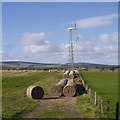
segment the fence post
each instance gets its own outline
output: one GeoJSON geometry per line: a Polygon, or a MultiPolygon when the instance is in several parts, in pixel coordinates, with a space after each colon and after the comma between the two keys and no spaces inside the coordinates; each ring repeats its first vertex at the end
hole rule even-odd
{"type": "Polygon", "coordinates": [[[110,101],[108,100],[107,111],[108,117],[109,119],[110,109],[110,101]]]}
{"type": "Polygon", "coordinates": [[[101,108],[101,112],[103,115],[103,102],[101,98],[101,106],[100,104],[101,108]]]}
{"type": "Polygon", "coordinates": [[[91,89],[88,89],[89,97],[91,97],[91,89]]]}
{"type": "Polygon", "coordinates": [[[98,94],[98,106],[100,109],[100,96],[98,94]]]}
{"type": "Polygon", "coordinates": [[[88,85],[85,85],[85,89],[88,93],[88,85]]]}
{"type": "Polygon", "coordinates": [[[119,118],[119,102],[117,102],[116,105],[116,120],[120,119],[119,118]]]}
{"type": "Polygon", "coordinates": [[[97,93],[95,91],[94,103],[95,106],[96,104],[96,99],[97,93]]]}
{"type": "Polygon", "coordinates": [[[84,79],[83,81],[82,79],[82,83],[85,88],[85,86],[84,79]]]}

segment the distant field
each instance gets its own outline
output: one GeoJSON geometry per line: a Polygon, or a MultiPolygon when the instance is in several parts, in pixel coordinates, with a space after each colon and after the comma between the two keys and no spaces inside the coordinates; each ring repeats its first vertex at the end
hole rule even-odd
{"type": "MultiPolygon", "coordinates": [[[[110,116],[108,117],[115,117],[115,105],[117,101],[118,103],[118,72],[97,72],[83,71],[85,72],[81,72],[81,74],[83,78],[86,82],[92,89],[92,90],[97,92],[101,97],[102,95],[102,98],[104,102],[103,101],[104,105],[106,106],[107,102],[109,99],[110,101],[110,114],[109,114],[110,116]]],[[[105,109],[104,107],[105,111],[106,113],[106,109],[108,108],[105,107],[105,109]]]]}

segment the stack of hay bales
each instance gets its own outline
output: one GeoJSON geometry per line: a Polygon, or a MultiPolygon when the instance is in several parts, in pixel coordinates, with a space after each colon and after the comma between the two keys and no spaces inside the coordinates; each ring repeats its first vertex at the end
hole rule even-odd
{"type": "Polygon", "coordinates": [[[63,73],[63,78],[68,79],[73,79],[79,76],[79,72],[76,70],[77,71],[74,70],[70,70],[72,71],[68,70],[63,73]]]}
{"type": "MultiPolygon", "coordinates": [[[[67,70],[63,75],[64,79],[61,79],[58,83],[53,86],[52,87],[50,91],[52,96],[55,97],[61,97],[63,95],[67,97],[72,97],[76,95],[77,87],[76,83],[74,77],[75,79],[76,74],[80,75],[79,74],[79,72],[71,70],[72,71],[67,70]]],[[[33,99],[42,99],[44,95],[44,91],[42,87],[38,86],[32,86],[28,87],[28,88],[26,92],[27,97],[33,99]]]]}
{"type": "Polygon", "coordinates": [[[75,81],[72,79],[68,80],[68,81],[66,85],[63,89],[63,94],[67,97],[72,97],[76,95],[76,87],[77,89],[75,81]]]}
{"type": "Polygon", "coordinates": [[[60,97],[63,93],[63,89],[65,85],[66,85],[68,80],[67,79],[63,79],[61,80],[51,88],[51,93],[53,97],[60,97]]]}
{"type": "Polygon", "coordinates": [[[31,86],[27,88],[26,94],[28,98],[35,99],[42,99],[44,95],[44,91],[42,87],[38,86],[37,86],[33,85],[35,86],[31,86]]]}

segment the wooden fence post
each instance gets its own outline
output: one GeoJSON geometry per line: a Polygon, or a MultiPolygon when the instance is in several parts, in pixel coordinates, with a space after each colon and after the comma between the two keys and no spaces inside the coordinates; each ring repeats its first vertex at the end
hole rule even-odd
{"type": "Polygon", "coordinates": [[[119,118],[119,102],[117,102],[116,105],[116,120],[120,119],[119,118]]]}
{"type": "Polygon", "coordinates": [[[101,112],[103,115],[103,102],[101,98],[101,106],[100,104],[101,108],[101,112]]]}
{"type": "Polygon", "coordinates": [[[89,88],[87,84],[87,93],[88,93],[90,88],[89,88]]]}
{"type": "Polygon", "coordinates": [[[96,99],[97,93],[95,91],[94,101],[94,105],[96,105],[96,99]]]}
{"type": "Polygon", "coordinates": [[[98,106],[100,109],[100,96],[98,94],[98,106]]]}
{"type": "Polygon", "coordinates": [[[91,89],[88,89],[89,97],[91,97],[91,89]]]}
{"type": "Polygon", "coordinates": [[[107,104],[108,102],[107,107],[107,111],[108,117],[109,119],[110,109],[110,101],[108,99],[108,101],[107,104]]]}
{"type": "Polygon", "coordinates": [[[82,83],[85,88],[85,83],[82,79],[82,83]]]}

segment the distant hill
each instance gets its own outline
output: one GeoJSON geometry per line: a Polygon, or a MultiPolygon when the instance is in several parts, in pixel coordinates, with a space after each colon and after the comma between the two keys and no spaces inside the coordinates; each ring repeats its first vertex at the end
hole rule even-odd
{"type": "Polygon", "coordinates": [[[17,61],[4,61],[0,63],[0,67],[3,69],[9,69],[7,68],[12,69],[23,69],[21,68],[25,69],[29,69],[40,68],[53,68],[58,67],[61,65],[59,64],[45,63],[39,63],[31,62],[17,61]]]}
{"type": "MultiPolygon", "coordinates": [[[[80,66],[78,67],[82,67],[93,68],[100,67],[100,68],[103,67],[117,67],[117,65],[109,65],[101,64],[89,63],[77,62],[79,63],[74,63],[75,68],[76,67],[80,66]]],[[[67,63],[64,65],[69,65],[69,63],[67,63]]]]}
{"type": "MultiPolygon", "coordinates": [[[[67,68],[69,65],[69,63],[64,64],[60,64],[46,63],[40,63],[32,62],[18,61],[4,61],[0,62],[0,68],[3,69],[36,69],[51,68],[61,68],[59,67],[63,68],[67,68]]],[[[98,64],[90,63],[85,63],[77,62],[79,63],[74,63],[74,66],[78,68],[78,67],[89,68],[104,68],[102,67],[107,68],[113,67],[117,67],[119,66],[111,65],[98,64]]]]}

